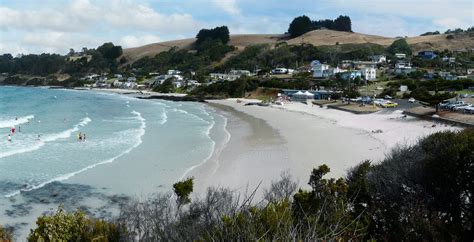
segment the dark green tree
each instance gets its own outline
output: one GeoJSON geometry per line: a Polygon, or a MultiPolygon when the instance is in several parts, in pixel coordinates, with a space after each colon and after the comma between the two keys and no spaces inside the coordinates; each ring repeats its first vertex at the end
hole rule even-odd
{"type": "Polygon", "coordinates": [[[424,87],[420,87],[411,93],[414,98],[418,100],[426,103],[431,106],[434,106],[436,109],[436,114],[439,110],[439,105],[442,101],[455,97],[456,95],[455,93],[447,92],[439,93],[441,92],[435,92],[435,94],[430,94],[428,90],[424,87]]]}
{"type": "Polygon", "coordinates": [[[191,202],[190,195],[192,193],[193,189],[193,182],[194,178],[192,177],[183,181],[177,182],[173,185],[173,189],[177,197],[177,201],[178,207],[187,204],[191,202]]]}
{"type": "Polygon", "coordinates": [[[310,18],[304,15],[302,16],[296,17],[290,24],[288,30],[288,32],[292,38],[297,37],[303,34],[312,30],[313,30],[313,26],[312,22],[310,18]]]}
{"type": "Polygon", "coordinates": [[[229,42],[230,38],[229,31],[227,26],[222,26],[211,29],[201,29],[198,33],[196,37],[196,45],[198,46],[202,43],[208,39],[213,39],[220,40],[222,44],[226,44],[229,42]]]}
{"type": "Polygon", "coordinates": [[[393,42],[387,49],[387,50],[390,54],[403,53],[409,56],[410,55],[412,54],[412,51],[408,44],[404,38],[400,39],[398,39],[393,42]]]}
{"type": "Polygon", "coordinates": [[[351,20],[349,16],[342,16],[342,15],[340,16],[334,20],[333,27],[333,29],[339,31],[352,32],[352,27],[351,20]]]}

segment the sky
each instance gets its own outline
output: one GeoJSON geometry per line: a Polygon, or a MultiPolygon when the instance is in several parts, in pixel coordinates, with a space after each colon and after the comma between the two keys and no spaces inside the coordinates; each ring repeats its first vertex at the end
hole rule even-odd
{"type": "Polygon", "coordinates": [[[341,15],[351,16],[353,31],[363,33],[393,37],[398,36],[415,36],[425,32],[438,30],[443,32],[448,29],[459,28],[465,29],[474,25],[474,0],[468,0],[256,0],[83,0],[0,0],[0,53],[25,54],[56,53],[65,54],[72,48],[80,51],[82,47],[95,48],[105,42],[112,42],[125,48],[134,47],[156,42],[194,37],[200,29],[226,25],[232,34],[283,33],[287,31],[289,23],[297,16],[305,15],[314,20],[325,19],[333,19],[341,15]]]}

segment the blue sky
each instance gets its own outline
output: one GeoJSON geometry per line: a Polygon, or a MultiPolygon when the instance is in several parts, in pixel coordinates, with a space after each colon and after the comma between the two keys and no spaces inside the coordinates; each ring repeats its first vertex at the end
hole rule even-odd
{"type": "Polygon", "coordinates": [[[35,53],[52,52],[64,54],[71,48],[78,50],[83,47],[94,48],[105,42],[112,42],[128,48],[156,42],[183,38],[194,37],[199,29],[225,25],[229,26],[231,34],[256,33],[284,33],[293,18],[304,14],[313,19],[337,18],[340,14],[351,16],[354,32],[387,36],[414,36],[429,31],[444,31],[449,28],[466,28],[474,25],[474,1],[470,0],[286,0],[282,1],[258,0],[121,0],[73,0],[69,1],[53,0],[0,0],[0,53],[35,53]]]}

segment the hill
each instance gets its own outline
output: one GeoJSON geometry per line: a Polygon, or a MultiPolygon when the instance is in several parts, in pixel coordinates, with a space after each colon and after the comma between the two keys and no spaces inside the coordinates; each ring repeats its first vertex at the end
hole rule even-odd
{"type": "MultiPolygon", "coordinates": [[[[311,44],[315,46],[324,46],[340,44],[359,44],[370,43],[388,46],[397,38],[386,37],[359,33],[344,32],[331,30],[315,30],[290,40],[288,36],[280,34],[253,34],[231,35],[229,44],[238,48],[234,51],[229,53],[227,57],[237,54],[248,46],[259,44],[269,44],[273,45],[279,42],[286,42],[290,45],[298,45],[304,43],[311,44]]],[[[422,50],[437,50],[441,51],[445,49],[452,50],[474,48],[474,34],[463,33],[455,35],[453,39],[447,39],[447,34],[425,36],[407,37],[406,39],[408,43],[415,52],[422,50]]],[[[123,56],[125,56],[128,63],[132,63],[146,56],[152,57],[161,52],[166,51],[173,47],[181,49],[191,49],[195,39],[186,39],[156,43],[134,48],[124,49],[123,56]]]]}

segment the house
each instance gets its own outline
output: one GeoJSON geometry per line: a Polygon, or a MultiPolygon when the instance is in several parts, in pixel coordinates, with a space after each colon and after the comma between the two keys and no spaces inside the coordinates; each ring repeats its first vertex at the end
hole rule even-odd
{"type": "Polygon", "coordinates": [[[451,64],[451,63],[455,63],[455,59],[457,58],[453,57],[448,57],[446,56],[442,58],[443,63],[444,62],[447,62],[451,64]]]}
{"type": "Polygon", "coordinates": [[[117,79],[118,80],[115,80],[112,84],[113,87],[115,87],[119,88],[123,86],[124,82],[121,81],[117,79]]]}
{"type": "Polygon", "coordinates": [[[133,76],[132,77],[128,77],[127,80],[127,82],[136,82],[137,80],[137,78],[133,76]]]}
{"type": "Polygon", "coordinates": [[[404,85],[400,85],[399,90],[402,92],[407,92],[408,90],[408,86],[404,85]]]}
{"type": "Polygon", "coordinates": [[[231,75],[249,76],[251,76],[251,72],[247,70],[232,70],[228,73],[231,75]]]}
{"type": "Polygon", "coordinates": [[[341,68],[347,68],[345,69],[349,68],[352,68],[353,65],[351,60],[342,60],[341,65],[340,64],[341,68]]]}
{"type": "Polygon", "coordinates": [[[313,73],[313,77],[320,78],[325,77],[324,74],[325,71],[329,69],[330,66],[326,64],[323,64],[318,61],[315,61],[311,62],[311,69],[313,73]]]}
{"type": "Polygon", "coordinates": [[[347,71],[347,70],[339,68],[340,67],[335,67],[337,68],[330,68],[323,71],[323,77],[333,77],[338,73],[344,72],[347,71]]]}
{"type": "Polygon", "coordinates": [[[403,74],[405,75],[410,73],[416,71],[416,68],[412,68],[411,64],[409,63],[400,62],[396,64],[395,63],[394,73],[398,75],[403,74]]]}
{"type": "Polygon", "coordinates": [[[374,68],[362,68],[360,71],[362,72],[362,76],[363,76],[365,80],[370,81],[372,81],[376,79],[376,69],[374,68]]]}
{"type": "Polygon", "coordinates": [[[350,71],[342,72],[340,76],[342,78],[340,79],[347,80],[353,80],[357,78],[357,77],[362,78],[362,73],[363,72],[355,70],[357,71],[350,71]]]}
{"type": "Polygon", "coordinates": [[[225,74],[221,73],[210,73],[210,76],[212,80],[227,81],[234,81],[240,78],[242,76],[240,75],[225,74]]]}
{"type": "Polygon", "coordinates": [[[437,55],[433,52],[435,51],[420,51],[422,52],[418,52],[417,57],[424,59],[431,60],[437,57],[437,55]]]}
{"type": "Polygon", "coordinates": [[[385,55],[372,55],[374,56],[370,56],[371,61],[377,63],[385,63],[387,60],[385,55]]]}
{"type": "Polygon", "coordinates": [[[467,75],[471,75],[474,74],[474,69],[467,69],[467,75]]]}
{"type": "Polygon", "coordinates": [[[377,63],[370,61],[353,61],[352,63],[352,67],[356,69],[369,68],[376,68],[377,63]]]}
{"type": "Polygon", "coordinates": [[[288,69],[284,68],[276,68],[272,70],[272,74],[286,74],[288,73],[288,69]]]}
{"type": "Polygon", "coordinates": [[[405,59],[406,58],[406,54],[404,53],[395,53],[395,57],[398,59],[405,59]]]}
{"type": "Polygon", "coordinates": [[[450,81],[457,80],[458,80],[458,77],[457,76],[450,73],[450,72],[441,71],[439,72],[438,73],[438,74],[442,79],[450,81]]]}
{"type": "Polygon", "coordinates": [[[181,75],[181,71],[177,70],[168,70],[167,73],[167,75],[181,75]]]}

